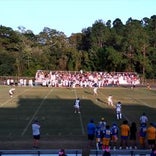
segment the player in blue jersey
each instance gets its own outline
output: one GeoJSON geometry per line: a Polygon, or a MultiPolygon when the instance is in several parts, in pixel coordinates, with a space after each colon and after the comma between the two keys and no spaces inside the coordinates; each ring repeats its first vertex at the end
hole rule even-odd
{"type": "Polygon", "coordinates": [[[146,135],[147,131],[146,133],[147,130],[146,123],[142,123],[139,130],[139,142],[142,149],[145,149],[145,141],[146,135]]]}
{"type": "Polygon", "coordinates": [[[114,150],[116,149],[118,138],[119,128],[116,123],[113,123],[112,127],[111,128],[111,134],[112,132],[111,140],[112,146],[114,150]]]}
{"type": "Polygon", "coordinates": [[[106,125],[106,129],[102,131],[102,149],[105,150],[110,148],[111,132],[111,130],[109,125],[106,125]]]}
{"type": "Polygon", "coordinates": [[[96,137],[96,148],[97,150],[101,149],[101,131],[100,126],[97,126],[96,129],[95,133],[96,137]]]}

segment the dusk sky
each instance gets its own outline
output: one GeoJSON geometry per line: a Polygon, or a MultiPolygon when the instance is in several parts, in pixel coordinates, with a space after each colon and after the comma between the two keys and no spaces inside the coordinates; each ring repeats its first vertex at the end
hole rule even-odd
{"type": "Polygon", "coordinates": [[[96,20],[102,20],[107,23],[107,20],[111,20],[113,22],[116,18],[120,18],[124,24],[128,19],[128,18],[132,17],[132,19],[136,19],[140,20],[146,17],[150,18],[152,15],[156,15],[156,0],[0,0],[0,25],[13,28],[13,30],[18,30],[18,26],[24,26],[28,30],[32,30],[36,34],[42,31],[44,27],[48,27],[52,29],[56,29],[57,31],[61,31],[65,33],[65,35],[69,36],[73,33],[81,32],[82,29],[92,26],[96,20]]]}

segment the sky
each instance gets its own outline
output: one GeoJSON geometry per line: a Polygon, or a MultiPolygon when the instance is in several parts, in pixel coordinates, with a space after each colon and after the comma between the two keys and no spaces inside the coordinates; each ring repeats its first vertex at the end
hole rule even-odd
{"type": "Polygon", "coordinates": [[[65,33],[65,35],[69,36],[73,33],[78,33],[82,31],[82,29],[90,27],[94,24],[96,20],[102,20],[106,23],[109,19],[113,22],[116,18],[120,18],[124,25],[129,18],[140,20],[146,17],[150,18],[151,16],[156,15],[156,0],[0,0],[0,25],[10,27],[14,30],[18,30],[18,26],[22,26],[26,28],[26,30],[32,30],[35,35],[42,31],[44,27],[47,27],[65,33]]]}

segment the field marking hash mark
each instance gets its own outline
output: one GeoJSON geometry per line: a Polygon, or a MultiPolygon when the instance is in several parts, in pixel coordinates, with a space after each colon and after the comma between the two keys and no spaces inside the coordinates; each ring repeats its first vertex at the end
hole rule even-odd
{"type": "Polygon", "coordinates": [[[30,126],[36,115],[39,111],[41,107],[47,98],[53,90],[52,88],[45,97],[44,95],[44,97],[40,104],[34,113],[32,117],[29,121],[28,123],[21,134],[21,136],[24,136],[25,132],[27,131],[29,126],[30,126]]]}

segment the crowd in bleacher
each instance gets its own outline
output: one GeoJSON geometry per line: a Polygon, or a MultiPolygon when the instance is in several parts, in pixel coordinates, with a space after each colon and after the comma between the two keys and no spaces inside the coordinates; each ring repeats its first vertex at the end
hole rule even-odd
{"type": "Polygon", "coordinates": [[[83,72],[82,70],[78,72],[59,71],[45,71],[39,70],[36,72],[35,79],[35,84],[39,84],[43,86],[62,87],[77,87],[75,86],[82,87],[92,87],[96,82],[98,85],[98,87],[102,87],[110,85],[139,85],[140,83],[140,79],[137,73],[131,72],[89,72],[83,72]]]}

